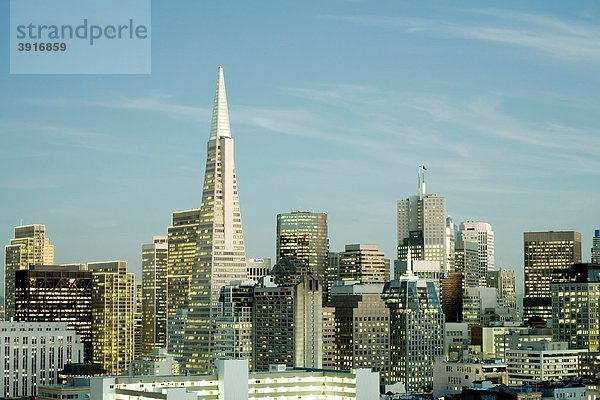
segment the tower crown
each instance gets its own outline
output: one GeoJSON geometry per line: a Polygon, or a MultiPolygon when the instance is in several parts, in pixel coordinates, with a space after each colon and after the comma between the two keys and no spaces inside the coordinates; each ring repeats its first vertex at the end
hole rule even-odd
{"type": "Polygon", "coordinates": [[[224,77],[223,68],[219,65],[214,101],[212,119],[210,131],[210,140],[223,136],[224,137],[231,137],[230,126],[230,122],[228,112],[228,108],[226,91],[224,77]]]}

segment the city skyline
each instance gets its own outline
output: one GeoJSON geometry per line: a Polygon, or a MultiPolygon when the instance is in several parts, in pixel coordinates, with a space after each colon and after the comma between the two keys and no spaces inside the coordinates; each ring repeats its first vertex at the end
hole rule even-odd
{"type": "MultiPolygon", "coordinates": [[[[597,11],[583,3],[574,8],[544,8],[535,4],[496,11],[486,8],[403,5],[395,8],[388,3],[366,11],[362,4],[349,5],[350,12],[330,5],[299,12],[287,31],[305,55],[322,56],[330,46],[343,38],[332,31],[339,28],[353,44],[341,44],[336,51],[346,63],[357,59],[356,47],[372,45],[379,38],[398,39],[398,47],[380,45],[366,51],[373,59],[344,68],[334,60],[309,61],[291,69],[288,64],[297,57],[282,38],[271,38],[257,52],[281,48],[288,61],[280,61],[268,54],[258,58],[229,36],[223,37],[222,50],[195,56],[184,66],[175,65],[184,59],[167,45],[156,45],[153,76],[2,76],[0,127],[6,136],[0,164],[8,173],[0,179],[3,195],[0,240],[7,245],[17,224],[44,224],[56,250],[55,264],[124,259],[141,280],[140,246],[154,235],[166,235],[172,211],[200,207],[205,135],[210,125],[210,97],[216,65],[227,68],[232,123],[237,143],[236,153],[247,256],[274,258],[276,215],[293,210],[327,211],[331,251],[341,251],[347,243],[376,243],[388,258],[395,258],[395,201],[416,194],[416,166],[423,162],[427,167],[428,192],[446,198],[448,212],[457,224],[468,219],[490,222],[496,235],[496,266],[516,270],[521,293],[523,274],[522,234],[526,231],[573,230],[582,233],[583,261],[589,261],[593,231],[600,225],[599,192],[592,184],[598,173],[594,166],[600,145],[593,129],[598,82],[589,66],[599,63],[596,44],[584,44],[600,36],[600,30],[590,21],[597,11]],[[296,29],[305,22],[312,25],[325,43],[317,46],[315,37],[299,37],[296,29]],[[447,53],[462,48],[476,65],[471,68],[447,53]],[[516,35],[519,28],[533,32],[539,46],[527,55],[533,44],[516,35]],[[541,40],[562,37],[553,47],[541,40]],[[494,79],[481,75],[481,67],[486,66],[494,79]],[[431,24],[438,19],[449,22],[438,27],[431,24]],[[438,57],[447,64],[445,69],[437,65],[438,57]],[[503,29],[494,37],[491,28],[503,29]]],[[[169,16],[169,7],[156,3],[155,37],[175,38],[161,12],[169,16]]],[[[211,30],[210,16],[224,17],[216,10],[183,3],[191,16],[202,10],[211,30]]],[[[277,18],[283,10],[275,6],[269,14],[273,29],[286,29],[277,18]]],[[[267,31],[259,28],[248,36],[254,42],[267,31]]],[[[242,5],[229,23],[243,17],[242,5]]],[[[191,46],[192,40],[185,38],[180,46],[191,46]]],[[[9,6],[2,4],[0,12],[6,15],[9,6]]]]}

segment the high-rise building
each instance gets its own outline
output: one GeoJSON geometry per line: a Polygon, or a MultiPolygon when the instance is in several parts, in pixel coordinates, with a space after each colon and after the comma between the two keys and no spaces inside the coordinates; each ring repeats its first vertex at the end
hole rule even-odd
{"type": "Polygon", "coordinates": [[[453,323],[462,322],[463,304],[463,276],[461,272],[450,272],[442,279],[441,288],[441,295],[442,307],[445,317],[446,323],[453,323]]]}
{"type": "Polygon", "coordinates": [[[124,261],[91,262],[87,265],[92,274],[92,337],[94,362],[102,365],[109,375],[117,375],[127,371],[128,365],[134,358],[135,343],[134,332],[135,290],[134,273],[127,273],[127,263],[124,261]]]}
{"type": "Polygon", "coordinates": [[[450,245],[452,241],[448,239],[447,225],[446,202],[445,198],[426,193],[424,174],[425,168],[422,164],[419,168],[419,181],[418,194],[397,202],[397,236],[398,260],[407,260],[409,251],[413,260],[423,260],[439,262],[439,269],[442,274],[449,271],[451,267],[450,259],[454,257],[450,245]]]}
{"type": "Polygon", "coordinates": [[[358,281],[362,283],[383,283],[390,280],[389,267],[385,260],[383,252],[380,251],[377,245],[371,244],[351,244],[345,246],[345,251],[340,253],[339,276],[339,280],[345,280],[358,281]]]}
{"type": "Polygon", "coordinates": [[[557,232],[552,231],[548,232],[524,232],[524,264],[525,290],[523,302],[523,317],[525,321],[535,316],[548,320],[552,317],[552,309],[550,284],[554,277],[559,276],[573,264],[581,262],[581,234],[573,231],[567,231],[557,232]]]}
{"type": "Polygon", "coordinates": [[[340,280],[340,252],[328,252],[328,260],[327,265],[325,269],[325,276],[323,282],[323,291],[325,292],[324,301],[325,306],[331,304],[331,290],[334,282],[340,280]]]}
{"type": "Polygon", "coordinates": [[[303,275],[300,282],[293,286],[283,287],[277,286],[269,279],[263,279],[254,289],[253,329],[254,327],[253,362],[254,368],[258,371],[268,370],[270,364],[284,364],[291,367],[316,368],[321,368],[323,357],[323,325],[324,319],[322,303],[322,290],[319,282],[312,275],[303,275]]]}
{"type": "Polygon", "coordinates": [[[128,369],[128,374],[131,376],[153,376],[176,375],[180,374],[180,365],[174,358],[172,355],[168,354],[164,348],[155,348],[149,353],[145,354],[141,357],[131,362],[128,369]]]}
{"type": "Polygon", "coordinates": [[[191,209],[189,210],[177,211],[172,214],[172,226],[168,228],[168,239],[167,284],[167,311],[169,317],[175,317],[179,309],[188,309],[190,300],[190,292],[192,273],[197,261],[198,242],[200,237],[199,231],[200,213],[200,209],[191,209]]]}
{"type": "Polygon", "coordinates": [[[221,288],[233,281],[247,279],[246,259],[237,181],[234,163],[234,142],[231,135],[223,68],[219,67],[209,141],[207,145],[207,158],[200,213],[197,261],[193,269],[190,289],[191,301],[186,328],[184,354],[186,371],[198,373],[210,371],[213,366],[214,328],[216,318],[219,312],[219,299],[221,288]]]}
{"type": "Polygon", "coordinates": [[[283,364],[294,367],[295,346],[294,341],[294,326],[295,318],[294,291],[293,287],[279,287],[266,279],[254,288],[254,299],[253,322],[254,331],[253,352],[253,365],[255,371],[268,371],[271,364],[283,364]]]}
{"type": "Polygon", "coordinates": [[[269,274],[271,270],[271,258],[246,258],[247,272],[247,276],[248,280],[254,281],[258,282],[260,278],[261,278],[269,274]]]}
{"type": "Polygon", "coordinates": [[[477,243],[478,247],[478,255],[481,280],[479,286],[485,286],[486,272],[494,269],[494,233],[490,224],[485,222],[468,221],[461,223],[459,235],[463,241],[469,241],[477,243]]]}
{"type": "Polygon", "coordinates": [[[336,344],[335,369],[344,370],[350,370],[358,368],[369,368],[379,372],[382,385],[391,383],[389,379],[390,366],[390,311],[381,297],[383,284],[353,284],[347,281],[345,285],[337,284],[332,287],[332,304],[334,311],[336,328],[336,344]]]}
{"type": "Polygon", "coordinates": [[[469,241],[457,240],[455,243],[455,271],[463,274],[463,288],[472,287],[485,286],[486,275],[481,275],[478,252],[478,246],[476,242],[469,241]]]}
{"type": "Polygon", "coordinates": [[[92,274],[85,265],[32,265],[26,270],[18,270],[15,274],[15,321],[26,322],[65,322],[67,329],[75,331],[79,336],[84,347],[84,362],[92,362],[93,357],[92,336],[92,274]]]}
{"type": "Polygon", "coordinates": [[[184,339],[185,335],[185,327],[187,323],[188,315],[188,308],[178,308],[175,314],[168,316],[168,337],[167,352],[175,357],[175,359],[181,363],[183,360],[184,339]]]}
{"type": "Polygon", "coordinates": [[[167,237],[163,236],[157,236],[153,238],[153,243],[142,245],[142,289],[141,302],[142,309],[141,352],[144,354],[151,352],[154,347],[166,348],[167,342],[167,278],[168,248],[167,237]]]}
{"type": "Polygon", "coordinates": [[[390,311],[390,359],[391,363],[390,378],[391,382],[404,382],[407,392],[426,392],[431,391],[434,361],[436,357],[444,355],[444,315],[441,305],[436,281],[419,278],[411,273],[413,268],[409,265],[406,273],[398,279],[385,284],[382,297],[390,311]]]}
{"type": "Polygon", "coordinates": [[[73,330],[68,330],[65,322],[15,322],[1,321],[0,326],[0,335],[3,339],[0,343],[0,350],[3,356],[0,390],[0,398],[34,398],[40,385],[54,385],[59,384],[59,373],[67,363],[82,363],[84,350],[79,335],[73,330]]]}
{"type": "Polygon", "coordinates": [[[600,229],[596,229],[594,233],[594,236],[592,240],[591,258],[591,262],[596,264],[600,264],[600,229]]]}
{"type": "Polygon", "coordinates": [[[142,308],[143,301],[142,292],[142,282],[135,282],[134,305],[134,354],[133,356],[135,360],[142,356],[142,321],[143,317],[142,308]]]}
{"type": "Polygon", "coordinates": [[[294,366],[301,368],[314,368],[318,369],[322,368],[322,364],[323,354],[322,350],[323,332],[323,314],[322,305],[323,297],[321,284],[316,278],[311,275],[304,275],[302,279],[294,288],[294,345],[295,349],[294,362],[294,366]]]}
{"type": "Polygon", "coordinates": [[[468,287],[470,288],[465,288],[463,298],[463,322],[475,325],[482,323],[482,319],[486,310],[494,310],[498,306],[496,290],[495,288],[483,287],[468,287]]]}
{"type": "MultiPolygon", "coordinates": [[[[553,340],[568,343],[570,349],[584,349],[589,353],[585,359],[585,363],[596,360],[600,360],[600,322],[599,315],[600,293],[600,264],[574,264],[569,270],[565,272],[563,277],[556,280],[551,284],[552,302],[552,320],[553,340]]],[[[597,373],[599,365],[594,366],[588,365],[588,372],[597,373]]]]}
{"type": "Polygon", "coordinates": [[[487,285],[485,286],[496,288],[499,306],[509,308],[517,308],[516,299],[516,282],[515,271],[499,269],[497,270],[491,270],[487,272],[487,285]]]}
{"type": "Polygon", "coordinates": [[[252,358],[253,324],[252,318],[254,298],[254,287],[257,282],[251,281],[234,281],[222,288],[219,301],[221,310],[216,320],[215,347],[214,349],[216,358],[234,359],[246,359],[249,363],[251,369],[252,367],[252,358]]]}
{"type": "Polygon", "coordinates": [[[15,271],[28,269],[30,265],[34,264],[43,265],[52,265],[54,262],[54,246],[49,243],[49,239],[46,236],[46,230],[45,225],[37,224],[32,225],[20,226],[14,228],[14,236],[9,245],[5,246],[4,296],[5,319],[10,321],[10,318],[15,316],[14,296],[15,290],[15,271]]]}
{"type": "Polygon", "coordinates": [[[298,283],[303,275],[310,274],[322,281],[325,275],[325,271],[328,265],[328,241],[327,216],[326,212],[318,213],[307,211],[300,211],[277,215],[276,261],[278,265],[294,265],[290,273],[289,283],[293,284],[298,283]]]}

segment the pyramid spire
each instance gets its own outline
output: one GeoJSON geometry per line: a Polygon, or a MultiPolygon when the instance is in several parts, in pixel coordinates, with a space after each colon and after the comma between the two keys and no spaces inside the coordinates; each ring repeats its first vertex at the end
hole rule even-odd
{"type": "Polygon", "coordinates": [[[222,136],[231,137],[226,91],[224,77],[223,69],[220,65],[218,68],[218,75],[215,94],[211,126],[210,131],[210,140],[215,139],[222,136]]]}

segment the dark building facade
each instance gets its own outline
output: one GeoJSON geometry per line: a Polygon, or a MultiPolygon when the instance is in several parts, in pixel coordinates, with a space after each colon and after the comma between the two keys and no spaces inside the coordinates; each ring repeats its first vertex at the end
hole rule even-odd
{"type": "Polygon", "coordinates": [[[460,272],[449,272],[442,280],[441,293],[442,305],[442,309],[444,313],[446,322],[462,322],[463,296],[463,274],[460,272]]]}
{"type": "Polygon", "coordinates": [[[92,344],[92,309],[91,305],[92,291],[92,274],[84,265],[69,265],[59,266],[33,265],[27,270],[16,271],[15,278],[15,321],[34,322],[65,322],[68,329],[73,329],[79,334],[84,345],[84,362],[91,362],[93,353],[92,344]]]}

